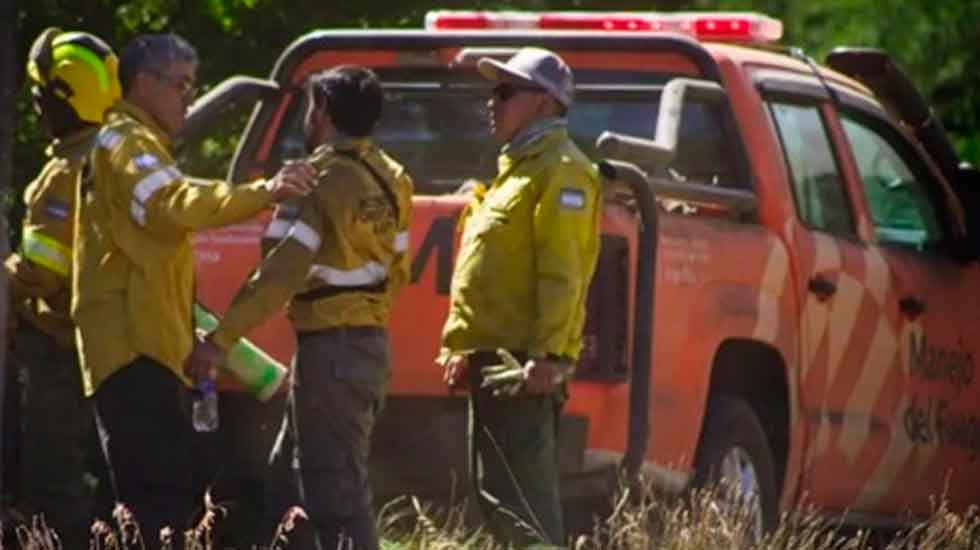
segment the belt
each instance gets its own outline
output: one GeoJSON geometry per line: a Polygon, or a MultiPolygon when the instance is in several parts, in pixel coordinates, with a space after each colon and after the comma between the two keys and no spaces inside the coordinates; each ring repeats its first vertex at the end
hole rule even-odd
{"type": "Polygon", "coordinates": [[[342,326],[330,327],[322,329],[297,331],[297,341],[319,336],[339,334],[356,338],[384,335],[387,333],[386,329],[380,326],[366,325],[361,326],[342,326]]]}
{"type": "MultiPolygon", "coordinates": [[[[467,355],[467,364],[471,367],[480,367],[497,364],[501,364],[502,360],[495,351],[475,351],[467,355]]],[[[528,356],[526,352],[509,350],[516,360],[522,364],[526,363],[528,356]]]]}
{"type": "Polygon", "coordinates": [[[345,286],[331,285],[326,285],[302,292],[293,296],[294,300],[305,302],[313,301],[346,293],[353,292],[383,293],[387,291],[387,287],[388,281],[385,279],[376,283],[364,285],[345,286]]]}
{"type": "MultiPolygon", "coordinates": [[[[467,355],[468,363],[471,366],[484,366],[503,363],[496,351],[477,350],[467,355]]],[[[525,364],[529,358],[528,353],[523,351],[508,350],[515,359],[520,363],[525,364]]],[[[548,354],[546,359],[562,363],[575,363],[572,359],[566,356],[560,356],[552,354],[548,354]]]]}

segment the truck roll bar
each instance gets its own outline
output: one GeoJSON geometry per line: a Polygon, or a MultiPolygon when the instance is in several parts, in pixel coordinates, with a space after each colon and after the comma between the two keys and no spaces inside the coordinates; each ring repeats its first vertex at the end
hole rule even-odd
{"type": "Polygon", "coordinates": [[[634,164],[618,160],[604,159],[597,164],[604,179],[623,183],[629,186],[636,198],[641,220],[638,236],[636,285],[634,300],[633,361],[630,380],[629,422],[627,448],[620,466],[629,484],[634,480],[642,467],[647,448],[650,431],[649,413],[651,360],[653,348],[653,312],[655,308],[655,289],[658,222],[658,216],[655,196],[644,172],[634,164]]]}

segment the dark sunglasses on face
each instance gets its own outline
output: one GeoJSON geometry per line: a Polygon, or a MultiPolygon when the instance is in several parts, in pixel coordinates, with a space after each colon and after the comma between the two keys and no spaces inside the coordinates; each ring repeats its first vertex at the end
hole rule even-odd
{"type": "Polygon", "coordinates": [[[527,85],[521,85],[509,83],[503,83],[493,87],[492,94],[494,98],[502,102],[506,102],[519,92],[524,91],[532,93],[539,93],[544,92],[544,89],[539,87],[527,85]]]}

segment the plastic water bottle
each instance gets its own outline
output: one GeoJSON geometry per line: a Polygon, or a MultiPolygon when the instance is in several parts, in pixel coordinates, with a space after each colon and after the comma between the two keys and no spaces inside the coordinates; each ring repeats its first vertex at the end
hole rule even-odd
{"type": "Polygon", "coordinates": [[[198,382],[197,389],[193,403],[192,414],[192,421],[194,429],[198,432],[211,432],[217,430],[219,423],[218,396],[214,380],[210,378],[205,377],[198,382]]]}

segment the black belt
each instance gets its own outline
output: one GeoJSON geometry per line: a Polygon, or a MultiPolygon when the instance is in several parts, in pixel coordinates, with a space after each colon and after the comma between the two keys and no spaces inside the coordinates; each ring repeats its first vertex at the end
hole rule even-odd
{"type": "Polygon", "coordinates": [[[313,301],[346,293],[355,292],[378,293],[386,293],[389,280],[385,279],[376,283],[365,285],[344,286],[332,285],[326,285],[302,292],[293,296],[293,300],[305,302],[313,301]]]}
{"type": "Polygon", "coordinates": [[[342,333],[347,336],[358,338],[383,335],[387,334],[387,330],[383,327],[370,325],[358,325],[356,326],[339,326],[326,328],[322,329],[297,331],[297,340],[304,340],[311,337],[333,333],[342,333]]]}
{"type": "MultiPolygon", "coordinates": [[[[470,367],[481,367],[491,365],[503,364],[503,361],[498,354],[494,351],[477,350],[467,355],[467,362],[470,367]]],[[[522,351],[508,350],[518,363],[525,364],[529,358],[527,352],[522,351]]],[[[558,362],[569,363],[575,363],[568,357],[551,354],[547,354],[547,359],[558,362]]]]}
{"type": "MultiPolygon", "coordinates": [[[[467,355],[467,362],[470,367],[481,367],[490,365],[501,364],[503,361],[495,351],[475,351],[467,355]]],[[[526,352],[509,350],[514,357],[519,363],[523,364],[527,362],[528,356],[526,352]]]]}

